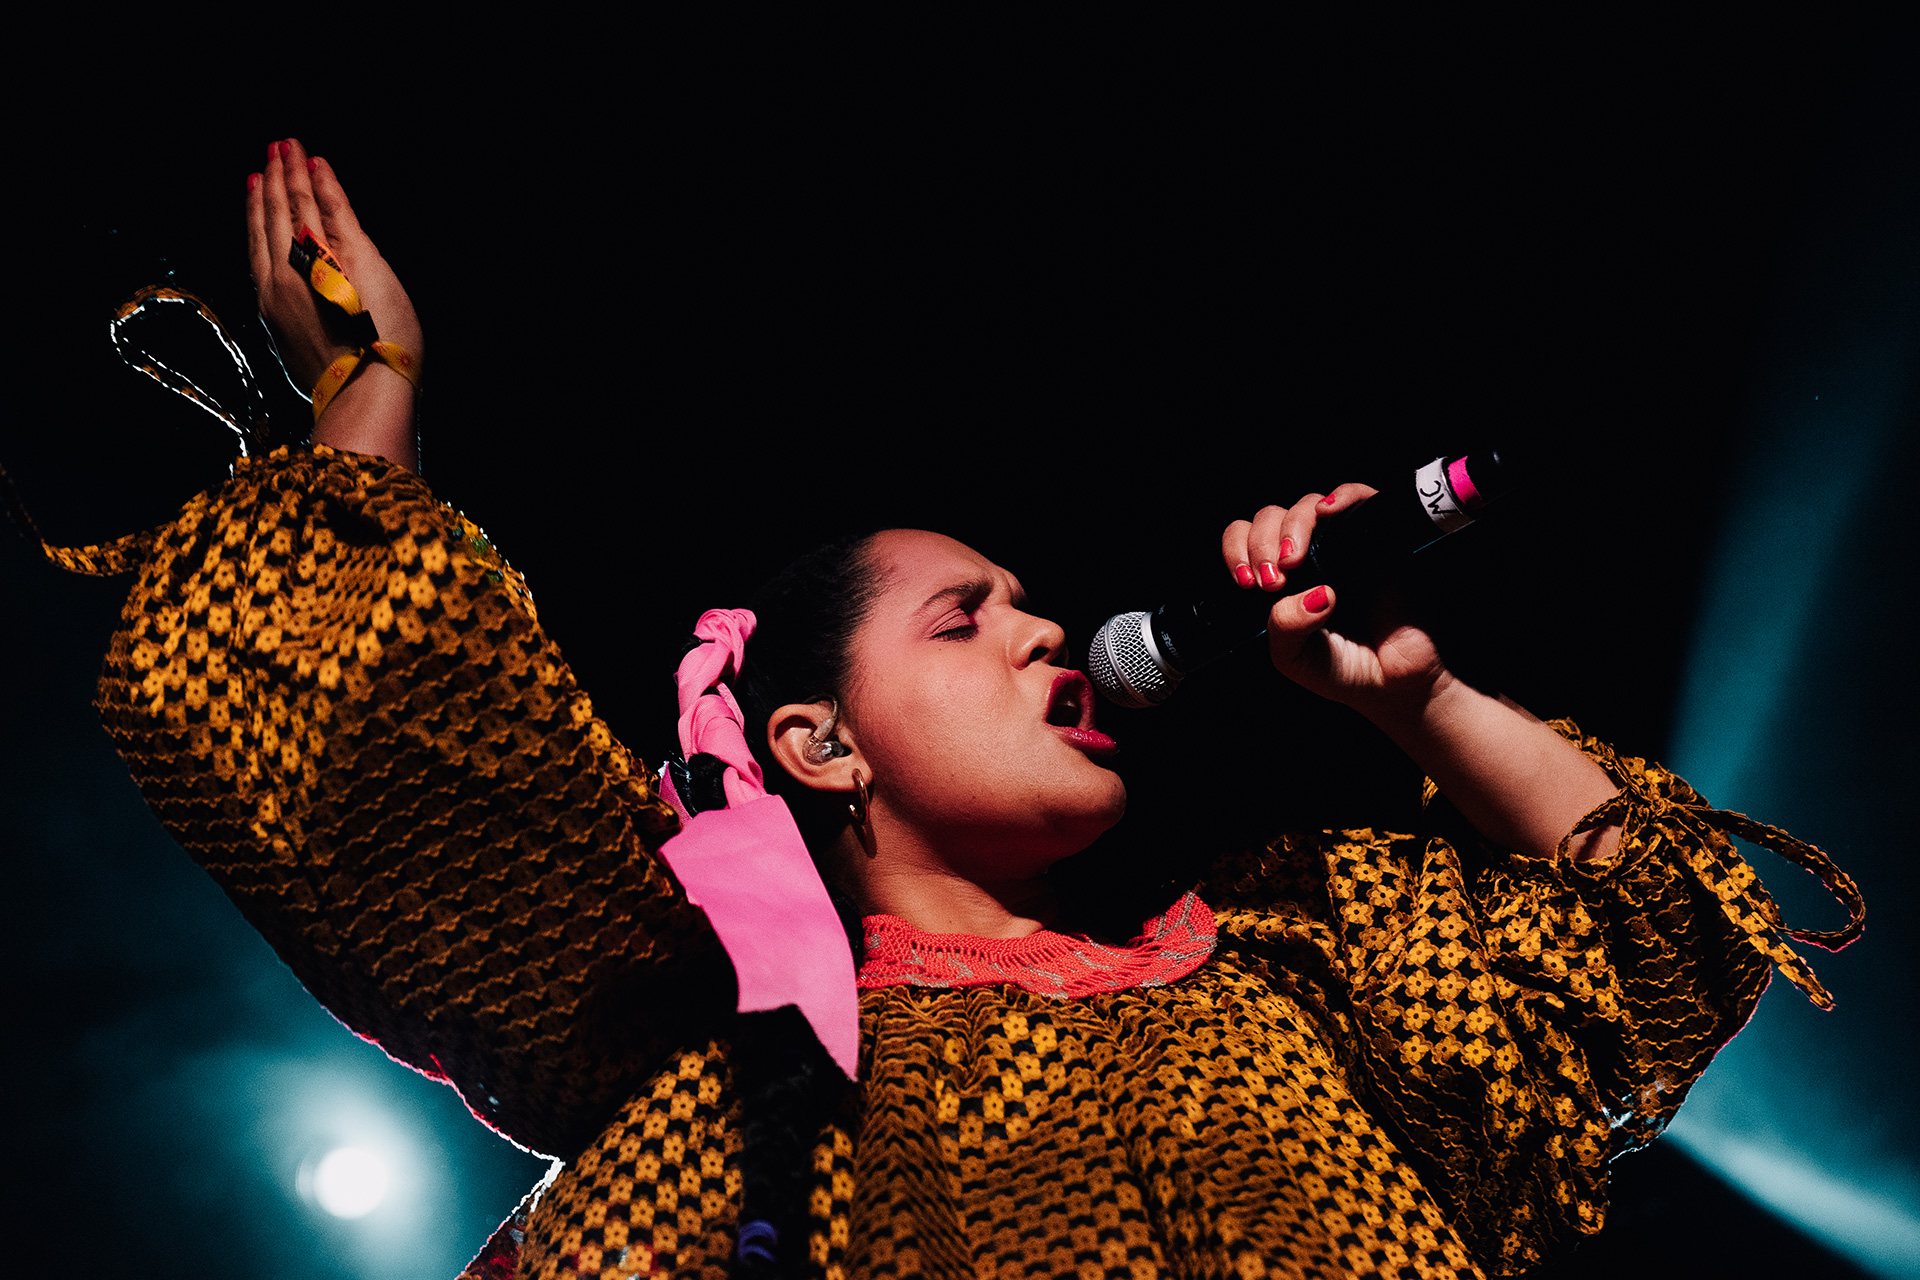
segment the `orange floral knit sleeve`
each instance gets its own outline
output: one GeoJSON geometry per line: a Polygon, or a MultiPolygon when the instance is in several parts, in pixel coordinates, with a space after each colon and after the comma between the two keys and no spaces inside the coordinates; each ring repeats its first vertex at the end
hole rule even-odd
{"type": "Polygon", "coordinates": [[[1563,722],[1555,725],[1607,769],[1621,790],[1580,825],[1619,820],[1625,832],[1617,855],[1598,864],[1525,857],[1481,845],[1443,803],[1429,807],[1455,839],[1361,829],[1289,837],[1220,865],[1201,892],[1218,914],[1222,948],[1255,954],[1321,1018],[1374,1115],[1397,1131],[1429,1186],[1448,1203],[1477,1256],[1503,1273],[1522,1269],[1604,1223],[1608,1160],[1659,1135],[1713,1055],[1749,1018],[1775,966],[1822,1008],[1832,1003],[1787,937],[1839,948],[1858,934],[1863,908],[1853,884],[1816,851],[1739,816],[1710,810],[1685,782],[1656,765],[1622,756],[1563,722]],[[1854,923],[1836,935],[1792,932],[1720,827],[1764,841],[1816,871],[1854,911],[1854,923]]]}
{"type": "Polygon", "coordinates": [[[729,1007],[731,972],[710,930],[653,854],[678,825],[644,768],[611,735],[538,623],[524,583],[479,532],[403,468],[321,447],[238,461],[231,483],[198,499],[152,537],[104,667],[97,706],[151,808],[331,1012],[400,1061],[456,1086],[476,1115],[531,1148],[568,1157],[591,1139],[651,1068],[686,1037],[693,1010],[729,1007]]]}

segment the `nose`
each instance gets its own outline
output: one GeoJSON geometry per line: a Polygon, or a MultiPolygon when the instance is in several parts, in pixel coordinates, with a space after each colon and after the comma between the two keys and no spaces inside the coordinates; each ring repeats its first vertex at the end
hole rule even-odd
{"type": "Polygon", "coordinates": [[[1022,627],[1017,631],[1018,641],[1015,650],[1017,665],[1024,666],[1036,664],[1067,665],[1067,649],[1064,629],[1050,620],[1022,614],[1022,627]]]}

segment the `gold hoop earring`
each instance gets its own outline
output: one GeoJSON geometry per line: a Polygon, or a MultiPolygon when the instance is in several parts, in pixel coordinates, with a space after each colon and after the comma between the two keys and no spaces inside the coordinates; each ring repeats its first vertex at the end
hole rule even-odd
{"type": "Polygon", "coordinates": [[[867,780],[857,766],[852,772],[856,795],[848,803],[848,809],[860,843],[871,858],[875,852],[869,817],[870,796],[867,780]]]}

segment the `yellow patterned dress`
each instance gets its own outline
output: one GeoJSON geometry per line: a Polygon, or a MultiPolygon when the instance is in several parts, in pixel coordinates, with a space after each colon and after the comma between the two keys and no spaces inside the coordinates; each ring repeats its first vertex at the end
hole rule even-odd
{"type": "MultiPolygon", "coordinates": [[[[1512,1274],[1603,1223],[1608,1158],[1656,1136],[1710,1057],[1752,1012],[1773,964],[1822,1004],[1770,901],[1692,791],[1670,773],[1583,741],[1622,789],[1601,813],[1626,825],[1620,854],[1600,867],[1500,854],[1471,876],[1447,840],[1365,829],[1290,837],[1216,867],[1197,891],[1217,922],[1218,947],[1181,980],[1065,999],[1020,987],[895,983],[862,992],[862,1079],[815,1148],[808,1262],[815,1275],[838,1276],[1461,1276],[1512,1274]]],[[[478,1117],[567,1165],[545,1194],[523,1206],[468,1271],[474,1277],[724,1274],[739,1204],[739,1113],[726,1044],[730,971],[711,931],[654,854],[677,824],[646,770],[608,732],[540,626],[523,584],[480,534],[403,469],[319,447],[239,461],[233,480],[150,537],[99,687],[102,716],[152,807],[326,1007],[400,1060],[455,1085],[478,1117]]]]}

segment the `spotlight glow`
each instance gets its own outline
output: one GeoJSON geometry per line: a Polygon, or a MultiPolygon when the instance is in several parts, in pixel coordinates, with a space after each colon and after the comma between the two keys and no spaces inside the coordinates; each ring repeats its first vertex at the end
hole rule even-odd
{"type": "Polygon", "coordinates": [[[391,1179],[386,1161],[376,1153],[363,1148],[343,1147],[328,1152],[320,1161],[313,1174],[313,1193],[320,1206],[331,1215],[342,1218],[359,1218],[372,1211],[386,1195],[391,1179]]]}

